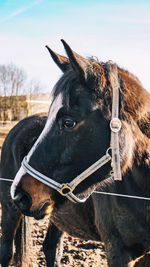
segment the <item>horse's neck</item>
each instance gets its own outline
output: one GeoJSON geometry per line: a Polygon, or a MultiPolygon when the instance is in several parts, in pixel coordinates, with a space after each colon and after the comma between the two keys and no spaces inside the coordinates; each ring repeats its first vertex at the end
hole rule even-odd
{"type": "Polygon", "coordinates": [[[136,145],[136,149],[138,150],[135,151],[133,164],[131,169],[132,175],[133,178],[137,185],[138,185],[143,189],[150,190],[150,139],[143,135],[143,138],[138,140],[136,145]]]}
{"type": "Polygon", "coordinates": [[[131,171],[131,176],[134,181],[138,187],[140,187],[143,192],[143,190],[150,191],[150,167],[146,166],[145,164],[141,165],[133,164],[131,171]]]}
{"type": "MultiPolygon", "coordinates": [[[[134,146],[133,161],[132,159],[133,165],[133,175],[138,177],[139,175],[143,181],[150,180],[150,140],[147,134],[144,133],[146,132],[141,131],[141,130],[138,125],[139,124],[135,124],[132,130],[134,142],[134,146]]],[[[148,122],[146,123],[148,124],[148,122]]],[[[148,125],[147,126],[148,129],[148,125]]]]}
{"type": "MultiPolygon", "coordinates": [[[[139,185],[141,189],[145,190],[145,189],[149,191],[150,189],[150,140],[147,135],[143,133],[136,123],[135,123],[132,128],[133,147],[132,160],[131,159],[132,164],[129,167],[131,176],[130,177],[131,180],[132,178],[137,185],[138,187],[139,185]]],[[[128,170],[127,173],[129,173],[128,170]]]]}

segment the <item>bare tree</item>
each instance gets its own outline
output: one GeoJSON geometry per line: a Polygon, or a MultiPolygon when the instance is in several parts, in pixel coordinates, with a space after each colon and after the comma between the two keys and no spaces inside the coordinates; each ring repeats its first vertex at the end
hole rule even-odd
{"type": "Polygon", "coordinates": [[[44,87],[39,80],[28,80],[26,74],[24,70],[16,66],[16,65],[12,63],[10,64],[1,64],[0,67],[0,97],[1,95],[0,104],[0,119],[3,120],[7,120],[8,118],[14,120],[18,120],[20,116],[20,112],[24,112],[26,116],[28,111],[27,102],[25,99],[30,98],[32,98],[31,95],[42,93],[44,91],[44,87]],[[28,97],[24,95],[29,95],[28,97]]]}
{"type": "Polygon", "coordinates": [[[31,80],[27,83],[26,89],[26,93],[30,95],[42,93],[44,91],[44,87],[40,81],[38,80],[33,79],[31,80]]]}
{"type": "Polygon", "coordinates": [[[24,93],[23,92],[24,85],[26,80],[26,74],[24,70],[20,68],[18,68],[15,64],[11,63],[10,64],[4,65],[5,64],[0,65],[0,93],[1,95],[6,96],[11,95],[9,96],[16,95],[24,93]]]}

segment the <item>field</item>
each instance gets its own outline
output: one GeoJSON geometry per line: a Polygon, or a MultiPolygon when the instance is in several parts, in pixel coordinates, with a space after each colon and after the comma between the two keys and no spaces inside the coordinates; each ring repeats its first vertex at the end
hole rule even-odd
{"type": "MultiPolygon", "coordinates": [[[[107,267],[106,257],[105,254],[104,247],[103,243],[94,243],[89,241],[87,242],[76,239],[71,237],[64,234],[62,242],[63,250],[63,254],[62,254],[60,266],[65,267],[103,267],[107,267]]],[[[47,230],[48,218],[43,220],[37,221],[32,218],[26,218],[28,226],[28,230],[30,234],[30,238],[28,241],[28,258],[31,262],[30,267],[39,267],[46,266],[42,250],[42,246],[43,240],[47,230]]],[[[5,126],[0,126],[0,150],[4,139],[6,135],[13,125],[7,125],[5,126]]],[[[12,263],[11,267],[12,266],[16,267],[12,263]]]]}

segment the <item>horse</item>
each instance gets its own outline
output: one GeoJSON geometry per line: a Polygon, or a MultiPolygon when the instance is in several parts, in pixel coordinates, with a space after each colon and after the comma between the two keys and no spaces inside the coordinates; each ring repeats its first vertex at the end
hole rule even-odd
{"type": "MultiPolygon", "coordinates": [[[[108,265],[110,267],[125,267],[133,260],[147,252],[150,248],[149,227],[149,209],[150,143],[150,95],[143,87],[137,77],[112,62],[100,62],[94,58],[85,58],[75,53],[63,39],[62,42],[68,57],[61,56],[48,47],[47,47],[54,61],[62,71],[63,75],[56,84],[53,90],[53,98],[47,119],[39,130],[38,134],[32,132],[34,125],[34,119],[32,118],[19,123],[5,141],[2,151],[1,168],[3,177],[15,177],[11,187],[11,198],[17,207],[15,215],[7,212],[7,223],[13,220],[15,224],[12,236],[15,234],[21,214],[39,219],[46,215],[50,215],[50,227],[44,245],[47,261],[47,266],[53,266],[54,262],[55,247],[61,236],[61,232],[66,232],[70,235],[87,240],[101,241],[105,243],[108,265]],[[20,138],[22,145],[13,144],[15,138],[16,142],[20,138]],[[52,244],[52,249],[48,249],[48,243],[52,244]],[[52,251],[52,261],[48,252],[52,251]],[[30,120],[29,127],[24,124],[30,120]],[[13,162],[11,170],[7,167],[13,162]],[[11,141],[13,149],[9,149],[11,141]]],[[[2,267],[7,266],[9,260],[4,253],[2,267]]],[[[4,251],[7,246],[8,238],[3,234],[4,251]]]]}

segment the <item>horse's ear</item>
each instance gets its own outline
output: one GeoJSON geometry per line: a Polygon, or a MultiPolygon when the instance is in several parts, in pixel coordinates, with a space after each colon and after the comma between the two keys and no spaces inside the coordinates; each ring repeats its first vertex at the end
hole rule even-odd
{"type": "Polygon", "coordinates": [[[71,49],[69,45],[62,39],[61,40],[63,44],[68,57],[71,65],[72,65],[72,67],[79,77],[82,78],[86,79],[86,72],[87,68],[90,64],[88,60],[88,59],[85,58],[79,55],[71,49]]]}
{"type": "Polygon", "coordinates": [[[48,50],[52,58],[57,65],[62,71],[63,72],[65,73],[69,68],[70,63],[69,62],[68,58],[60,55],[56,53],[50,48],[46,45],[46,47],[48,50]]]}

